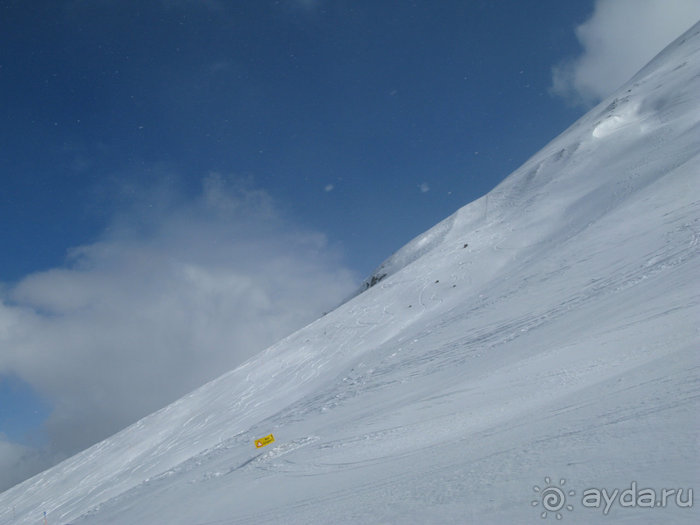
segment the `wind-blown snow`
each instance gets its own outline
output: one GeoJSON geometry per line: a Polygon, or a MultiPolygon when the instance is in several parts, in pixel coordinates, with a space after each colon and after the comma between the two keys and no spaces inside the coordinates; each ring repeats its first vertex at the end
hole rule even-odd
{"type": "Polygon", "coordinates": [[[700,327],[699,251],[700,223],[700,23],[666,49],[626,85],[540,151],[489,194],[468,205],[407,245],[380,267],[381,281],[309,326],[284,339],[241,366],[104,441],[0,495],[0,523],[40,523],[46,511],[48,523],[102,524],[171,523],[194,524],[264,523],[532,523],[559,513],[566,523],[698,523],[698,510],[682,506],[691,488],[700,489],[700,426],[698,420],[700,327]],[[679,505],[673,497],[663,509],[611,504],[608,510],[583,507],[582,494],[588,488],[627,490],[633,481],[647,489],[685,489],[679,505]],[[572,509],[547,510],[541,491],[549,484],[562,489],[572,509]],[[253,440],[273,432],[276,442],[256,451],[253,440]]]}

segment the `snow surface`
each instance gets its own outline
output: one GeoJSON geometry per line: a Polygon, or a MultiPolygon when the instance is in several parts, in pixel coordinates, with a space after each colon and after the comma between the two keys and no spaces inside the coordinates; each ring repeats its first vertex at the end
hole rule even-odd
{"type": "Polygon", "coordinates": [[[529,160],[489,194],[463,208],[404,247],[381,267],[387,277],[340,307],[228,373],[100,443],[0,495],[0,523],[41,523],[58,524],[409,523],[539,523],[543,512],[552,521],[558,512],[565,523],[700,523],[699,502],[686,509],[671,498],[664,509],[612,504],[608,510],[583,507],[585,489],[623,490],[628,488],[685,489],[681,503],[688,500],[688,489],[700,490],[699,358],[700,334],[699,244],[700,225],[700,23],[667,48],[626,85],[529,160]],[[543,492],[561,489],[569,506],[553,506],[543,492]],[[277,441],[257,451],[253,440],[273,432],[277,441]]]}

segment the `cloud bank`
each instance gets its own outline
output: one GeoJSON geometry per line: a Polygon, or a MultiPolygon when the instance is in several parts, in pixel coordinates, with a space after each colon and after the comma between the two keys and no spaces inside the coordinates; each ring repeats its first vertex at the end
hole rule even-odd
{"type": "Polygon", "coordinates": [[[48,462],[44,456],[38,451],[29,447],[10,442],[4,435],[0,433],[0,492],[18,483],[37,472],[43,469],[48,462]]]}
{"type": "Polygon", "coordinates": [[[553,68],[551,92],[574,104],[592,105],[606,97],[631,77],[667,45],[700,19],[700,3],[696,0],[597,0],[591,18],[576,28],[576,35],[583,49],[580,56],[564,62],[553,68]]]}
{"type": "Polygon", "coordinates": [[[215,175],[207,177],[200,193],[191,199],[182,198],[165,189],[145,191],[134,188],[139,203],[120,213],[99,241],[71,250],[66,266],[28,276],[0,293],[0,374],[16,374],[52,404],[54,410],[45,425],[50,447],[41,453],[0,440],[0,491],[38,467],[37,458],[57,458],[73,454],[232,368],[289,333],[307,324],[348,296],[356,285],[356,277],[342,266],[339,255],[322,235],[288,225],[266,193],[215,175]]]}

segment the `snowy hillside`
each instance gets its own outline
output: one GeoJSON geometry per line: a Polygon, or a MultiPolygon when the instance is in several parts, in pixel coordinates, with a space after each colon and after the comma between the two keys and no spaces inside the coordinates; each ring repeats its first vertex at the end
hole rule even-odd
{"type": "Polygon", "coordinates": [[[404,247],[379,268],[375,285],[314,323],[278,343],[241,366],[104,441],[0,495],[0,523],[47,523],[51,524],[408,523],[536,523],[560,515],[565,523],[699,523],[700,504],[689,507],[689,489],[700,490],[700,358],[700,257],[700,23],[665,50],[626,85],[539,152],[489,194],[463,208],[404,247]],[[277,441],[258,451],[253,441],[271,432],[277,441]],[[593,508],[595,493],[618,497],[593,508]],[[619,499],[624,489],[635,497],[619,499]]]}

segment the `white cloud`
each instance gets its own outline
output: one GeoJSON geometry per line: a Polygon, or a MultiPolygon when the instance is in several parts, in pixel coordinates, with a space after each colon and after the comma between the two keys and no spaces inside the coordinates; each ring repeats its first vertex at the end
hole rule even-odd
{"type": "Polygon", "coordinates": [[[46,462],[40,452],[29,447],[14,443],[8,441],[4,435],[0,433],[0,492],[13,485],[42,470],[46,462]]]}
{"type": "Polygon", "coordinates": [[[334,187],[334,185],[332,184],[327,184],[324,189],[325,192],[329,192],[333,191],[334,187]]]}
{"type": "Polygon", "coordinates": [[[353,290],[357,279],[341,265],[338,255],[322,234],[291,228],[267,194],[212,175],[205,180],[201,193],[189,201],[167,191],[136,191],[140,205],[121,213],[99,241],[72,250],[66,266],[31,275],[0,294],[0,374],[14,373],[50,401],[55,409],[46,423],[51,454],[72,454],[226,371],[336,305],[353,290]]]}
{"type": "Polygon", "coordinates": [[[597,0],[591,18],[576,28],[576,35],[583,48],[582,54],[553,68],[552,92],[574,103],[594,104],[608,96],[630,78],[667,45],[700,19],[700,3],[696,0],[597,0]]]}
{"type": "Polygon", "coordinates": [[[424,182],[418,186],[421,192],[422,193],[426,193],[430,191],[430,187],[428,183],[424,182]]]}

